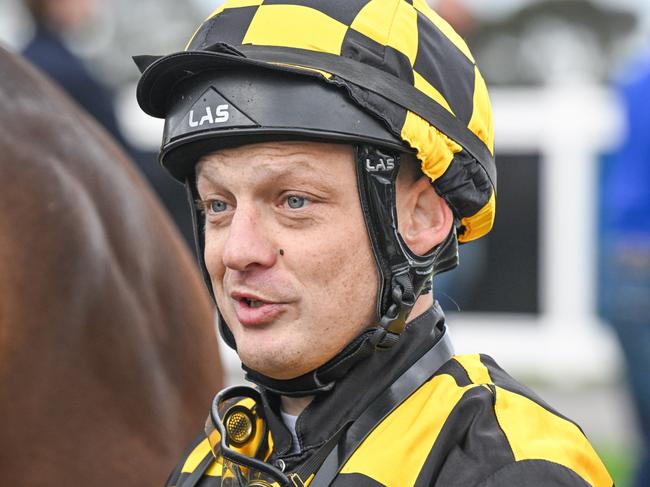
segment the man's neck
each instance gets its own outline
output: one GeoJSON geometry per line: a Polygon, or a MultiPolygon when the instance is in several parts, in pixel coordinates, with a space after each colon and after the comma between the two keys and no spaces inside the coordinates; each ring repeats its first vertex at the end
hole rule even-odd
{"type": "Polygon", "coordinates": [[[281,396],[281,407],[283,411],[287,414],[295,416],[299,416],[306,407],[310,404],[314,397],[315,396],[295,397],[281,396]]]}
{"type": "MultiPolygon", "coordinates": [[[[281,396],[281,407],[284,412],[291,415],[299,416],[306,407],[310,404],[314,397],[315,396],[295,397],[281,396]]],[[[429,295],[420,296],[416,302],[407,320],[409,322],[415,319],[429,309],[433,303],[433,299],[430,293],[429,295]]]]}

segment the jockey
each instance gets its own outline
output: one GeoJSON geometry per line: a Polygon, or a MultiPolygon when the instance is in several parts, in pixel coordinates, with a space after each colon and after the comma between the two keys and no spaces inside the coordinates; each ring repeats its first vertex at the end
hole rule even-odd
{"type": "Polygon", "coordinates": [[[492,116],[486,85],[466,44],[423,0],[230,0],[217,9],[195,32],[184,51],[164,56],[139,56],[135,59],[143,73],[136,94],[144,112],[166,120],[159,161],[185,188],[194,207],[196,241],[206,282],[218,308],[220,333],[237,352],[252,387],[236,386],[216,395],[205,428],[170,477],[168,486],[476,486],[527,485],[612,487],[611,477],[579,428],[509,376],[487,355],[454,355],[442,311],[431,295],[433,277],[458,265],[458,244],[481,238],[491,230],[495,215],[496,191],[492,116]]]}

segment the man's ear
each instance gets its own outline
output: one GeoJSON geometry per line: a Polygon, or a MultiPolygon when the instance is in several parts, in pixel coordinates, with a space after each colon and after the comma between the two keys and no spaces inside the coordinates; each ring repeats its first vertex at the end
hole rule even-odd
{"type": "Polygon", "coordinates": [[[435,192],[428,177],[424,175],[414,182],[398,184],[397,198],[398,225],[401,236],[412,252],[418,255],[423,255],[427,253],[446,238],[451,230],[453,223],[453,214],[446,201],[435,192]]]}

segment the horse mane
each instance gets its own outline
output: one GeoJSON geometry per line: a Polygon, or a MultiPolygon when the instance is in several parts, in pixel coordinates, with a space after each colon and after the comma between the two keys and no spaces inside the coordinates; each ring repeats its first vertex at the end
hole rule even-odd
{"type": "Polygon", "coordinates": [[[145,181],[109,136],[72,101],[27,62],[0,48],[0,430],[0,470],[7,485],[161,485],[188,442],[198,432],[207,414],[211,396],[223,385],[210,301],[188,250],[145,181]]]}

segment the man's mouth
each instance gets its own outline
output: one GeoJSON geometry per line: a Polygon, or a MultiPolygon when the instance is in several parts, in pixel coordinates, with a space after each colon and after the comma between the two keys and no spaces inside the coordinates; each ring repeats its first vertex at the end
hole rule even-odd
{"type": "Polygon", "coordinates": [[[250,307],[253,308],[258,308],[266,304],[265,302],[260,300],[248,298],[243,298],[242,301],[250,307]]]}
{"type": "Polygon", "coordinates": [[[248,307],[254,308],[258,308],[266,304],[275,304],[270,300],[266,299],[258,295],[252,293],[235,291],[230,294],[232,299],[239,302],[244,305],[248,307]]]}
{"type": "Polygon", "coordinates": [[[247,293],[241,292],[232,292],[231,297],[235,303],[235,312],[239,321],[245,326],[254,326],[268,324],[275,320],[281,314],[287,309],[284,303],[263,299],[262,297],[247,293]]]}

